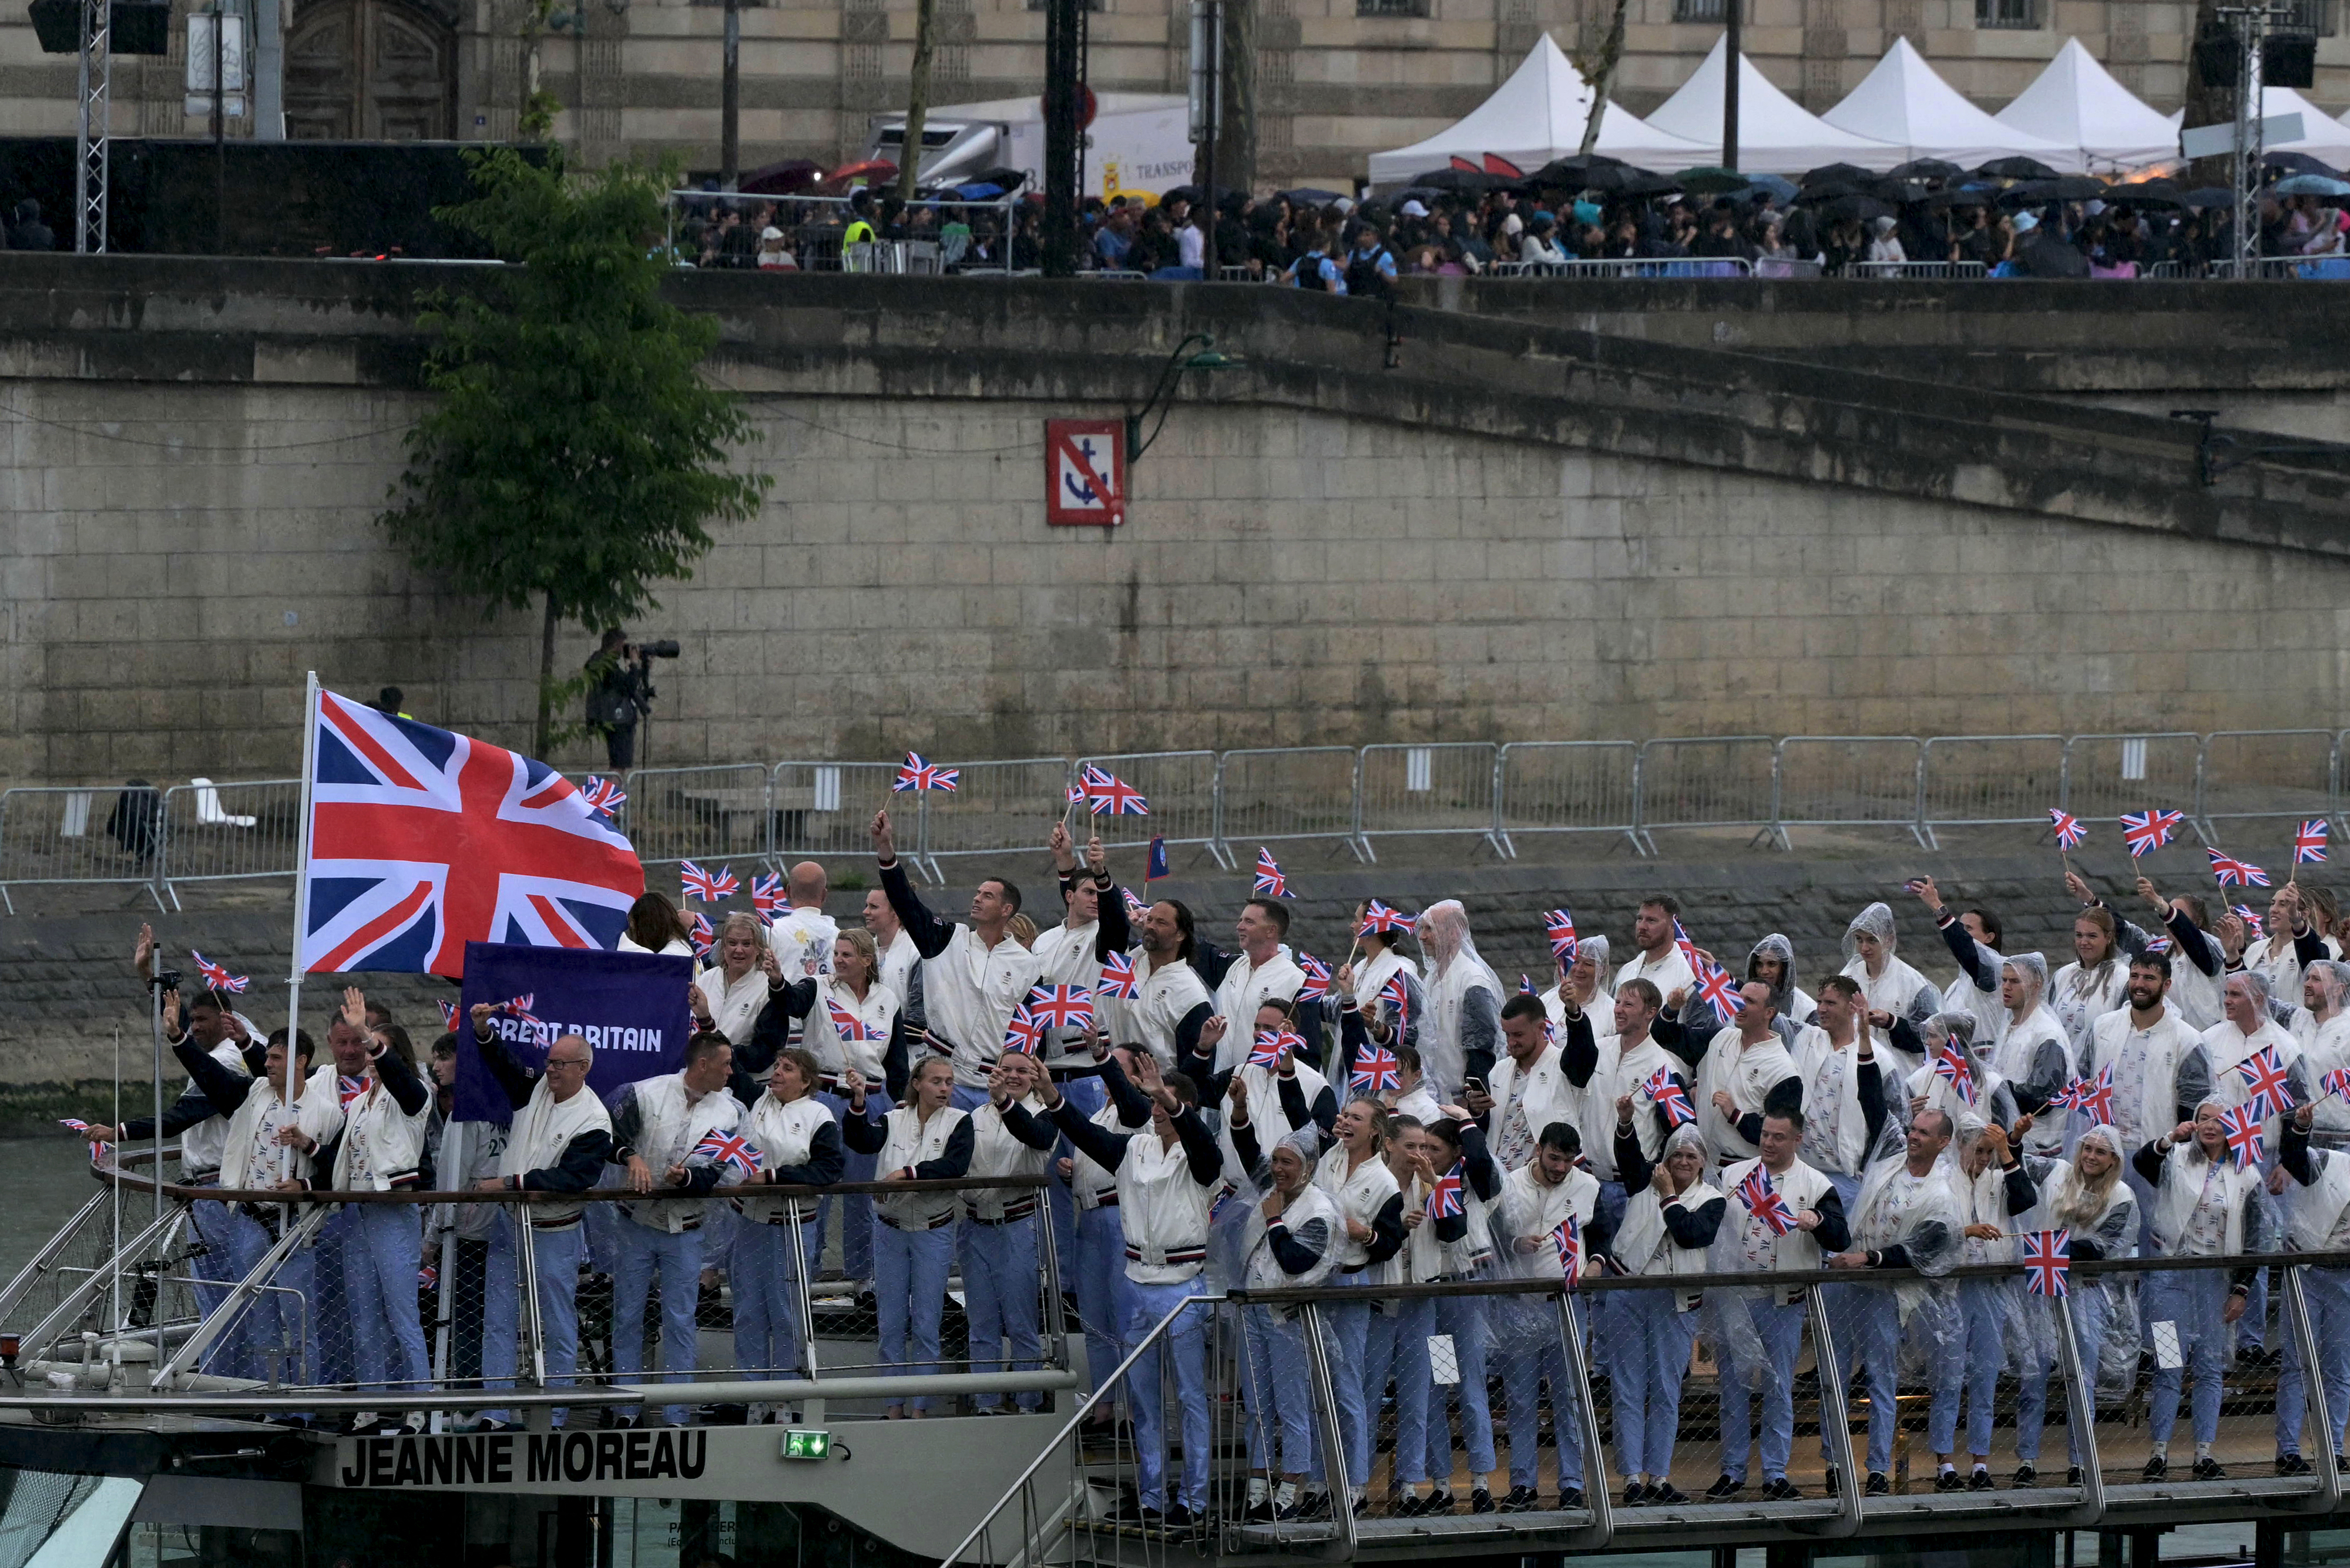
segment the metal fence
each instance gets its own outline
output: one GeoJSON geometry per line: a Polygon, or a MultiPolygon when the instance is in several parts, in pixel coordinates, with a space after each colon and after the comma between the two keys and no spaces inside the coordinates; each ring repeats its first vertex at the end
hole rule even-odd
{"type": "Polygon", "coordinates": [[[1360,858],[1362,852],[1356,832],[1360,757],[1355,748],[1341,746],[1244,749],[1222,753],[1217,771],[1218,837],[1231,864],[1235,845],[1268,840],[1335,840],[1344,843],[1360,858]]]}
{"type": "Polygon", "coordinates": [[[667,193],[669,251],[681,265],[733,268],[757,268],[761,248],[756,229],[738,241],[727,232],[764,222],[780,232],[787,266],[771,263],[763,270],[788,275],[791,271],[921,275],[967,274],[1003,276],[1011,274],[1010,236],[1018,199],[1011,194],[988,201],[922,198],[904,205],[901,235],[845,244],[847,231],[858,218],[849,196],[743,194],[679,190],[667,193]],[[738,215],[739,224],[727,222],[728,213],[738,215]]]}
{"type": "MultiPolygon", "coordinates": [[[[862,857],[874,808],[892,806],[901,847],[923,875],[942,883],[944,859],[1036,850],[1057,817],[1115,846],[1198,846],[1226,869],[1243,863],[1254,844],[1322,840],[1371,863],[1378,838],[1466,836],[1513,859],[1523,836],[1586,833],[1617,836],[1651,856],[1659,831],[1740,830],[1792,850],[1791,829],[1898,829],[1930,849],[1946,828],[2047,827],[2052,805],[2093,823],[2151,807],[2178,810],[2201,842],[2276,836],[2279,824],[2346,817],[2341,753],[2349,731],[2244,732],[1930,736],[1659,737],[1645,741],[1393,743],[1131,753],[962,762],[957,790],[894,794],[895,763],[807,761],[637,769],[620,781],[629,797],[616,818],[646,864],[751,862],[777,870],[791,858],[862,857]],[[1150,815],[1093,816],[1067,798],[1069,786],[1087,763],[1107,770],[1146,795],[1150,815]]],[[[290,877],[295,869],[299,791],[295,780],[194,782],[169,786],[25,786],[0,792],[0,907],[16,913],[12,888],[50,884],[143,887],[161,908],[177,905],[182,885],[290,877]]]]}
{"type": "Polygon", "coordinates": [[[1355,794],[1356,830],[1363,858],[1375,861],[1374,836],[1472,835],[1502,857],[1495,820],[1497,749],[1493,743],[1482,742],[1420,745],[1384,744],[1363,747],[1355,794]]]}
{"type": "Polygon", "coordinates": [[[2050,805],[2062,803],[2065,738],[2054,734],[1932,737],[1921,746],[1918,834],[1929,848],[1938,847],[1935,828],[2047,824],[2050,805]]]}
{"type": "Polygon", "coordinates": [[[1604,833],[1621,836],[1638,850],[1641,846],[1635,828],[1638,784],[1638,746],[1631,742],[1515,742],[1501,747],[1497,765],[1495,826],[1502,852],[1515,857],[1514,836],[1557,833],[1604,833]]]}

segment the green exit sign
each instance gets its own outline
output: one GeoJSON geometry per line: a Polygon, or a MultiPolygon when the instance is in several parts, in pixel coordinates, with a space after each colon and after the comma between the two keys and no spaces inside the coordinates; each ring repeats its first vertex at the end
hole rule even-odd
{"type": "Polygon", "coordinates": [[[785,1432],[782,1444],[782,1457],[788,1460],[821,1460],[828,1458],[830,1449],[830,1433],[824,1429],[791,1428],[785,1432]]]}

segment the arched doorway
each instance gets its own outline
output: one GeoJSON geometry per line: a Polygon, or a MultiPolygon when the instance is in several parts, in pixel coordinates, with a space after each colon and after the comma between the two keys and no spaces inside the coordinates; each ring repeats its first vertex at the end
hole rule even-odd
{"type": "Polygon", "coordinates": [[[287,136],[294,139],[360,140],[445,140],[452,137],[454,119],[455,47],[452,27],[425,11],[395,0],[308,0],[297,5],[285,47],[285,97],[287,136]]]}

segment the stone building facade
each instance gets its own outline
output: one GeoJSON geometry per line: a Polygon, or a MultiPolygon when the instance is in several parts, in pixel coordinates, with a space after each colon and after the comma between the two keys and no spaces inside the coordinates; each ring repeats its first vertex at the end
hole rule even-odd
{"type": "MultiPolygon", "coordinates": [[[[555,135],[589,160],[673,151],[696,170],[714,167],[720,136],[721,6],[701,0],[288,0],[287,115],[290,135],[509,139],[533,78],[564,103],[555,135]]],[[[1609,0],[1255,0],[1259,184],[1350,186],[1372,152],[1430,135],[1481,101],[1545,30],[1572,54],[1595,46],[1613,11],[1609,0]]],[[[2167,111],[2179,105],[2194,6],[2184,0],[1749,0],[1746,48],[1767,76],[1816,112],[1854,87],[1897,36],[1907,36],[1962,93],[1993,109],[2021,90],[2069,36],[2076,36],[2130,88],[2167,111]]],[[[871,116],[903,107],[916,0],[746,0],[743,11],[742,142],[744,167],[791,156],[841,161],[863,150],[871,116]]],[[[934,102],[1024,97],[1042,91],[1044,16],[1035,0],[939,0],[934,102]]],[[[1090,20],[1089,78],[1097,90],[1182,91],[1185,77],[1185,0],[1100,0],[1090,20]]],[[[1720,35],[1723,0],[1631,0],[1619,98],[1636,112],[1652,108],[1689,76],[1720,35]]],[[[70,131],[75,91],[71,59],[40,55],[20,7],[0,22],[0,132],[70,131]]],[[[115,129],[127,135],[198,134],[206,128],[182,116],[182,28],[175,28],[172,57],[124,62],[117,74],[115,129]]],[[[2350,41],[2334,36],[2343,0],[2295,0],[2322,33],[2315,100],[2333,110],[2350,103],[2350,41]]]]}

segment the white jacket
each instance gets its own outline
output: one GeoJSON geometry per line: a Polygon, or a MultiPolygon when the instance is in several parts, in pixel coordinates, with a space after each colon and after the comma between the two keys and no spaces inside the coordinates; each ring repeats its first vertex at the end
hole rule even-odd
{"type": "MultiPolygon", "coordinates": [[[[1015,1137],[992,1099],[969,1114],[973,1127],[973,1149],[967,1174],[973,1178],[1042,1176],[1049,1169],[1055,1154],[1051,1146],[1039,1149],[1015,1137]]],[[[969,1218],[992,1223],[1024,1218],[1035,1212],[1041,1190],[983,1189],[964,1193],[963,1213],[969,1218]]],[[[1041,1099],[1033,1094],[1020,1103],[1033,1119],[1048,1126],[1041,1099]]]]}
{"type": "MultiPolygon", "coordinates": [[[[760,1166],[763,1172],[804,1166],[809,1163],[813,1144],[822,1127],[835,1125],[835,1116],[826,1104],[811,1094],[788,1102],[778,1101],[772,1093],[763,1093],[749,1112],[747,1132],[760,1153],[760,1166]]],[[[762,1224],[785,1212],[788,1199],[774,1196],[743,1196],[735,1203],[745,1219],[762,1224]]],[[[802,1223],[813,1222],[818,1215],[815,1202],[802,1200],[802,1223]]]]}
{"type": "Polygon", "coordinates": [[[1347,1232],[1345,1221],[1351,1220],[1371,1227],[1388,1202],[1399,1195],[1398,1182],[1383,1159],[1375,1154],[1348,1172],[1349,1153],[1343,1146],[1335,1146],[1326,1151],[1314,1171],[1315,1183],[1335,1201],[1340,1213],[1336,1269],[1349,1272],[1362,1270],[1368,1262],[1368,1243],[1352,1240],[1347,1232]]]}
{"type": "MultiPolygon", "coordinates": [[[[568,1100],[557,1101],[551,1095],[548,1079],[542,1077],[535,1085],[529,1100],[513,1114],[504,1147],[499,1157],[498,1176],[510,1179],[559,1164],[565,1151],[578,1137],[596,1131],[611,1132],[608,1109],[595,1093],[582,1085],[568,1100]]],[[[530,1203],[525,1217],[544,1229],[559,1228],[564,1221],[577,1221],[584,1208],[583,1202],[557,1200],[530,1203]]]]}
{"type": "Polygon", "coordinates": [[[422,1106],[412,1115],[404,1111],[378,1074],[370,1074],[366,1089],[341,1110],[341,1138],[333,1170],[333,1185],[337,1189],[385,1191],[416,1180],[432,1104],[429,1085],[422,1106]]]}
{"type": "MultiPolygon", "coordinates": [[[[1512,1095],[1519,1092],[1521,1075],[1523,1079],[1522,1108],[1529,1136],[1537,1143],[1546,1125],[1563,1121],[1577,1127],[1587,1157],[1594,1149],[1594,1140],[1577,1120],[1579,1095],[1566,1078],[1560,1047],[1546,1044],[1523,1070],[1506,1050],[1493,1064],[1490,1093],[1494,1103],[1486,1134],[1489,1147],[1499,1163],[1501,1131],[1512,1095]]],[[[1612,1102],[1607,1108],[1606,1123],[1610,1138],[1615,1119],[1612,1102]]],[[[1607,1075],[1595,1071],[1593,1084],[1604,1084],[1607,1075]]]]}
{"type": "Polygon", "coordinates": [[[283,1149],[275,1140],[278,1129],[292,1124],[315,1144],[329,1143],[339,1132],[343,1120],[335,1088],[335,1070],[331,1063],[317,1068],[300,1085],[297,1102],[289,1107],[283,1101],[275,1084],[265,1076],[254,1078],[242,1103],[228,1119],[224,1138],[221,1185],[229,1189],[259,1189],[275,1188],[282,1179],[307,1182],[312,1175],[312,1158],[298,1146],[283,1149]]]}
{"type": "MultiPolygon", "coordinates": [[[[710,1133],[731,1134],[740,1126],[744,1113],[740,1102],[722,1087],[690,1102],[681,1072],[638,1081],[620,1090],[622,1108],[632,1103],[639,1123],[628,1147],[650,1168],[656,1191],[664,1189],[670,1167],[711,1164],[707,1157],[694,1160],[692,1151],[710,1133]]],[[[632,1222],[673,1235],[696,1227],[706,1207],[707,1199],[660,1199],[639,1203],[621,1202],[621,1214],[632,1222]]]]}
{"type": "Polygon", "coordinates": [[[1139,1284],[1181,1283],[1199,1276],[1207,1255],[1211,1207],[1221,1188],[1221,1179],[1202,1184],[1194,1178],[1182,1140],[1165,1142],[1148,1126],[1129,1137],[1117,1176],[1121,1230],[1125,1240],[1127,1278],[1139,1284]]]}

